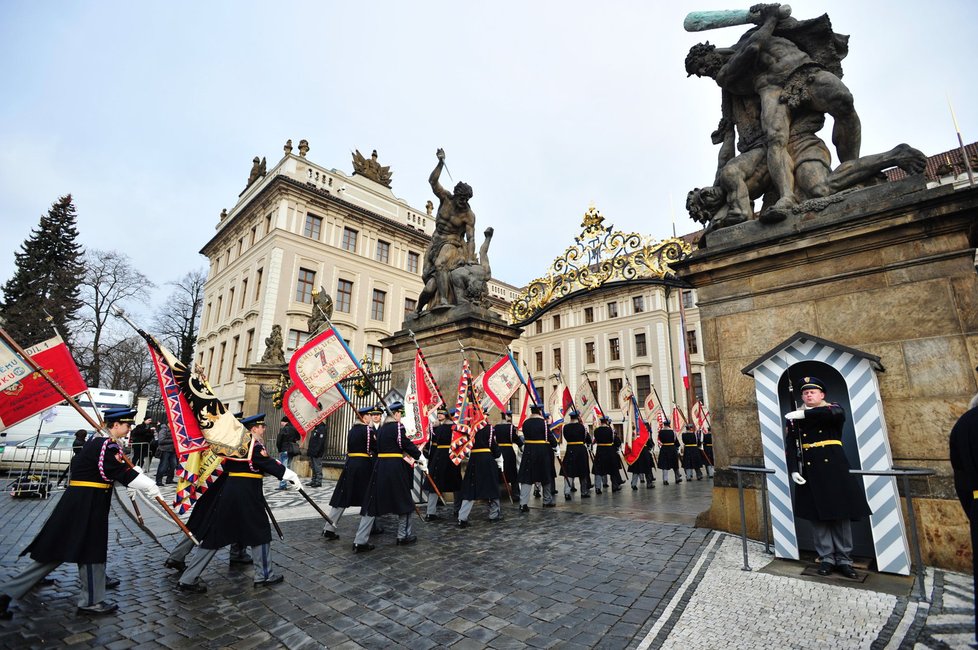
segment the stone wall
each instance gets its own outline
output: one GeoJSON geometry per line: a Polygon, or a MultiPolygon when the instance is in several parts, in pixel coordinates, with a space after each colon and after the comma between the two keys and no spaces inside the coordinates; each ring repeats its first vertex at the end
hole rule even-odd
{"type": "MultiPolygon", "coordinates": [[[[913,483],[925,563],[960,569],[970,567],[970,543],[967,522],[955,498],[948,459],[948,433],[976,390],[974,369],[978,361],[978,277],[975,270],[976,223],[978,219],[978,189],[924,188],[921,179],[916,178],[853,192],[819,212],[799,214],[771,227],[752,221],[721,231],[711,239],[710,245],[676,266],[681,276],[698,289],[718,468],[734,464],[763,464],[754,383],[741,369],[800,330],[879,357],[886,371],[878,375],[894,465],[936,469],[937,476],[913,483]]],[[[721,469],[717,476],[713,508],[703,516],[703,524],[739,533],[740,525],[735,476],[721,469]]],[[[758,534],[757,509],[751,505],[749,528],[758,534]]]]}

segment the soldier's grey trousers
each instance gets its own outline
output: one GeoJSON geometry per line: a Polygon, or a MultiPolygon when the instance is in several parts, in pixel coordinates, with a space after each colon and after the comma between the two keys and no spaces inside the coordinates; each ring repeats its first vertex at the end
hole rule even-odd
{"type": "Polygon", "coordinates": [[[675,468],[671,470],[667,469],[661,469],[662,478],[663,482],[668,481],[669,477],[668,476],[668,472],[671,471],[674,473],[674,477],[677,483],[680,478],[680,473],[678,469],[675,468]]]}
{"type": "MultiPolygon", "coordinates": [[[[195,546],[194,542],[188,537],[184,536],[168,557],[168,560],[177,561],[184,561],[187,556],[192,551],[195,546]]],[[[230,549],[230,559],[246,557],[247,553],[244,547],[238,544],[231,544],[230,549]]]]}
{"type": "MultiPolygon", "coordinates": [[[[375,516],[362,515],[354,541],[355,544],[368,544],[370,533],[373,528],[376,518],[375,516]]],[[[411,536],[413,532],[412,521],[414,512],[406,514],[398,515],[398,520],[397,539],[401,540],[411,536]]]]}
{"type": "MultiPolygon", "coordinates": [[[[179,583],[188,585],[196,583],[203,571],[216,554],[219,549],[207,549],[199,547],[190,555],[190,560],[180,577],[179,583]]],[[[270,544],[251,546],[251,552],[254,562],[254,582],[262,582],[273,576],[270,548],[270,544]]]]}
{"type": "MultiPolygon", "coordinates": [[[[543,504],[553,504],[555,500],[552,483],[548,481],[542,484],[542,488],[543,504]]],[[[520,484],[520,505],[528,505],[529,499],[533,486],[532,484],[520,484]]]]}
{"type": "MultiPolygon", "coordinates": [[[[474,501],[470,500],[463,500],[459,511],[458,518],[459,521],[467,521],[473,508],[474,501]]],[[[501,512],[499,499],[488,499],[489,520],[494,520],[499,519],[501,512]]]]}
{"type": "Polygon", "coordinates": [[[336,527],[338,524],[340,519],[345,511],[345,508],[331,507],[328,513],[329,519],[334,523],[325,522],[323,531],[336,532],[336,527]]]}
{"type": "Polygon", "coordinates": [[[824,521],[811,520],[815,549],[820,560],[834,565],[852,565],[851,553],[853,544],[852,539],[851,522],[847,518],[838,520],[824,521]]]}
{"type": "MultiPolygon", "coordinates": [[[[652,487],[655,480],[654,472],[644,473],[646,484],[650,487],[652,487]]],[[[642,473],[632,473],[631,484],[633,486],[637,486],[640,478],[644,474],[642,473]]]]}
{"type": "MultiPolygon", "coordinates": [[[[80,608],[94,605],[103,601],[105,597],[105,563],[97,564],[78,564],[80,591],[77,603],[80,608]]],[[[13,599],[18,599],[22,597],[39,582],[63,563],[57,562],[44,563],[33,561],[29,566],[0,586],[0,592],[9,596],[13,599]]]]}

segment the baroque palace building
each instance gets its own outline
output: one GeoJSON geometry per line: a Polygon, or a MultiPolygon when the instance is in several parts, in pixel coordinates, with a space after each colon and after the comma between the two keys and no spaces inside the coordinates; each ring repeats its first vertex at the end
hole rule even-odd
{"type": "MultiPolygon", "coordinates": [[[[369,160],[355,153],[353,175],[318,166],[307,158],[308,144],[302,140],[297,155],[288,142],[282,158],[270,171],[256,158],[248,183],[232,209],[222,213],[214,235],[200,250],[210,263],[195,358],[218,396],[235,412],[243,407],[246,383],[240,368],[260,363],[274,325],[281,327],[286,358],[305,341],[315,291],[322,287],[334,299],[333,321],[357,357],[387,368],[391,358],[378,341],[400,330],[405,313],[414,309],[422,287],[423,258],[435,226],[431,205],[418,210],[395,196],[390,187],[391,172],[378,164],[375,151],[369,160]]],[[[702,342],[694,293],[670,276],[667,260],[651,257],[657,243],[639,234],[614,232],[594,207],[586,212],[579,241],[541,273],[545,275],[522,288],[494,279],[488,285],[493,308],[503,319],[525,329],[512,346],[514,355],[548,401],[558,385],[557,372],[573,392],[585,378],[591,382],[601,406],[620,428],[624,413],[618,398],[621,387],[629,383],[641,401],[654,388],[666,406],[687,404],[680,373],[681,337],[689,352],[691,391],[709,404],[704,392],[702,342]],[[568,274],[568,257],[589,256],[588,272],[568,274]]]]}

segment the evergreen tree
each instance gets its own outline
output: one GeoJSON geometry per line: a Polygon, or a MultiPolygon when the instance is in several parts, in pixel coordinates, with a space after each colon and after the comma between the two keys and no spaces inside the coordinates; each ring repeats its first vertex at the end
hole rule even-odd
{"type": "Polygon", "coordinates": [[[58,199],[41,219],[38,226],[15,254],[16,269],[14,275],[3,285],[3,301],[0,305],[0,317],[6,330],[17,342],[26,347],[47,339],[53,335],[53,325],[70,344],[71,327],[81,306],[80,285],[84,274],[82,246],[77,242],[76,211],[70,194],[58,199]]]}

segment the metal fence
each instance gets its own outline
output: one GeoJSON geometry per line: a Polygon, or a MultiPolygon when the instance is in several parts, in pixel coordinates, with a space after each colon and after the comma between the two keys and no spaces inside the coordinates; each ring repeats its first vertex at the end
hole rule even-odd
{"type": "MultiPolygon", "coordinates": [[[[344,464],[346,455],[348,432],[355,422],[354,409],[344,406],[331,415],[326,421],[327,431],[324,462],[328,464],[344,464]]],[[[352,406],[357,409],[378,404],[378,397],[373,393],[362,395],[357,392],[355,386],[359,379],[355,376],[341,382],[341,386],[350,398],[352,406]]],[[[379,394],[385,396],[391,387],[391,369],[366,374],[379,394]]]]}

